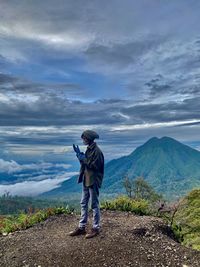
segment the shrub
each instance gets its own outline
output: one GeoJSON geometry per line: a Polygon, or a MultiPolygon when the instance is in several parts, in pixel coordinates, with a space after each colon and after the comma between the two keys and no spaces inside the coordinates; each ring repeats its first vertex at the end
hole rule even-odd
{"type": "Polygon", "coordinates": [[[102,209],[111,210],[117,210],[121,211],[132,212],[138,215],[145,215],[149,213],[149,206],[147,201],[142,199],[138,200],[133,199],[127,196],[121,195],[122,196],[118,196],[117,198],[110,201],[105,201],[101,203],[101,207],[102,209]]]}
{"type": "MultiPolygon", "coordinates": [[[[200,232],[200,189],[197,189],[193,190],[182,200],[181,205],[176,214],[174,219],[175,223],[181,227],[182,241],[183,244],[187,246],[191,246],[192,248],[200,250],[200,236],[199,238],[200,232]]],[[[175,229],[175,233],[180,232],[175,229]]]]}
{"type": "Polygon", "coordinates": [[[122,184],[125,188],[128,197],[136,199],[145,199],[153,203],[159,200],[163,199],[162,195],[156,193],[151,185],[142,177],[138,177],[130,179],[127,174],[126,174],[123,179],[123,183],[122,184]]]}
{"type": "Polygon", "coordinates": [[[64,214],[70,214],[75,210],[68,206],[64,207],[60,206],[62,207],[55,207],[49,208],[42,210],[38,210],[34,213],[28,214],[22,212],[18,215],[12,215],[1,218],[0,223],[0,232],[1,234],[5,233],[9,233],[18,230],[25,229],[29,227],[30,227],[36,223],[41,222],[45,220],[49,217],[53,215],[64,214]]]}

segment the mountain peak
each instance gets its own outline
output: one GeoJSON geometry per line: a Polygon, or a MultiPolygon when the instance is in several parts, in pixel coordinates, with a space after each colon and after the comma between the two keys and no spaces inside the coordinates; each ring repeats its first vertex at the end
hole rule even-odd
{"type": "MultiPolygon", "coordinates": [[[[168,136],[150,138],[147,142],[137,148],[127,157],[117,161],[113,167],[112,171],[114,172],[115,180],[118,179],[115,177],[122,177],[124,173],[128,173],[129,177],[134,178],[140,176],[144,177],[157,191],[162,193],[167,198],[174,196],[174,199],[182,194],[192,189],[196,186],[200,185],[200,152],[168,136]]],[[[112,174],[110,172],[108,176],[110,178],[112,174]]],[[[109,166],[110,170],[113,166],[109,166]]]]}
{"type": "Polygon", "coordinates": [[[166,136],[163,137],[159,139],[162,141],[174,141],[178,142],[178,141],[170,137],[166,136]]]}
{"type": "Polygon", "coordinates": [[[148,140],[149,141],[161,141],[170,140],[177,141],[171,137],[165,136],[159,138],[157,137],[153,137],[148,140]]]}
{"type": "Polygon", "coordinates": [[[158,146],[158,144],[161,145],[164,143],[170,143],[168,142],[173,143],[171,142],[179,143],[178,141],[172,138],[167,136],[164,136],[160,138],[156,137],[154,137],[150,138],[146,143],[145,142],[143,146],[147,145],[148,144],[153,145],[157,144],[158,146]]]}

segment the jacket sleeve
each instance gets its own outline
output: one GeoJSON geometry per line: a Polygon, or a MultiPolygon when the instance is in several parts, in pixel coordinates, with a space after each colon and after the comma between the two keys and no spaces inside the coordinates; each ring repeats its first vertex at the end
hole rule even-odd
{"type": "Polygon", "coordinates": [[[92,156],[91,158],[85,158],[83,161],[83,162],[88,168],[98,171],[101,165],[104,164],[104,159],[102,153],[101,153],[97,151],[95,151],[92,156]]]}

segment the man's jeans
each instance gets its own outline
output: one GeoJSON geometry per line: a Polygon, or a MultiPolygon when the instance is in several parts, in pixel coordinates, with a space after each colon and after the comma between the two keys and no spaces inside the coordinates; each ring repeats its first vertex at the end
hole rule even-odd
{"type": "Polygon", "coordinates": [[[95,182],[92,186],[86,187],[83,182],[82,187],[82,197],[80,202],[81,206],[81,218],[79,222],[79,227],[81,228],[86,226],[88,219],[88,203],[91,196],[91,207],[93,211],[93,228],[97,228],[100,229],[100,215],[99,198],[98,200],[99,194],[99,189],[96,183],[95,182]]]}

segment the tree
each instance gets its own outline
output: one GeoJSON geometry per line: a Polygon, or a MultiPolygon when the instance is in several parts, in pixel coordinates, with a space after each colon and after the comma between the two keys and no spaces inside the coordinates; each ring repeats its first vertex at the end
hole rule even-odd
{"type": "Polygon", "coordinates": [[[125,175],[123,182],[123,184],[126,190],[128,196],[137,199],[144,199],[149,200],[153,202],[158,201],[156,200],[162,199],[162,196],[158,194],[154,191],[153,187],[146,182],[143,177],[138,177],[134,179],[131,179],[127,176],[129,175],[125,175]]]}
{"type": "Polygon", "coordinates": [[[132,181],[129,179],[128,175],[125,175],[123,181],[123,185],[125,188],[127,195],[131,198],[132,197],[133,187],[132,181]]]}

